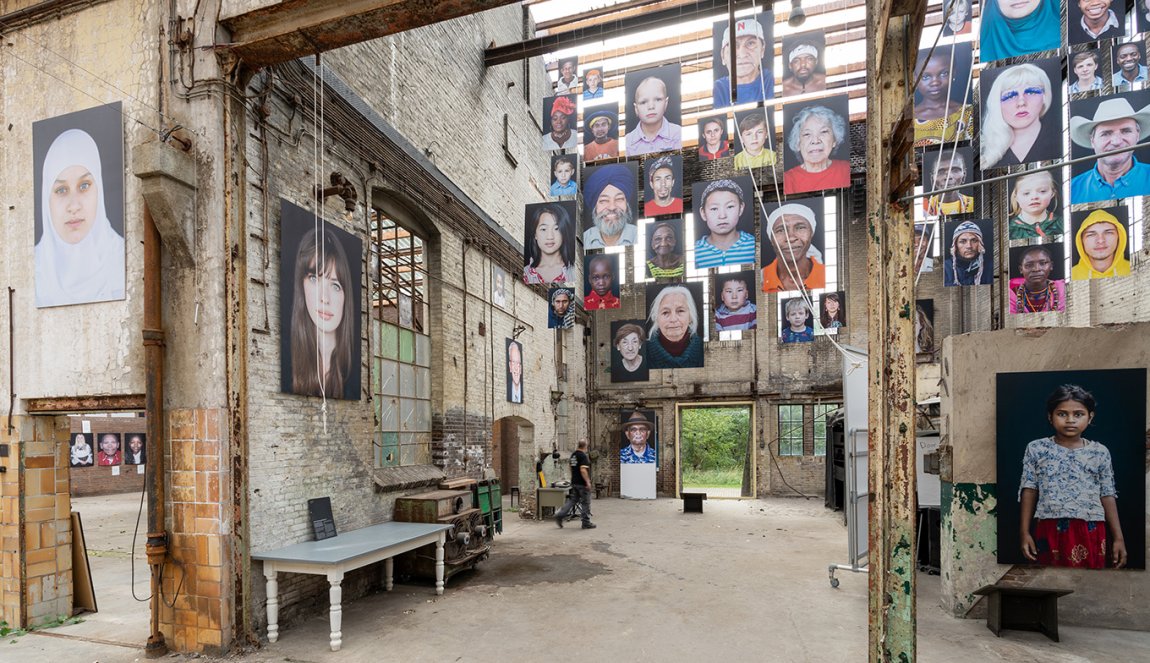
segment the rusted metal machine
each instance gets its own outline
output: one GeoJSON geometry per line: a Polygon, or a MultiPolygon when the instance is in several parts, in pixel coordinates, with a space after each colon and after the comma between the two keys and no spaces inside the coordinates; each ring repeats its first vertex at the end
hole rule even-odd
{"type": "MultiPolygon", "coordinates": [[[[448,530],[444,550],[444,580],[461,571],[472,568],[490,554],[489,527],[485,522],[482,511],[473,506],[472,490],[437,490],[396,499],[394,521],[409,522],[451,524],[452,528],[448,530]]],[[[428,545],[396,557],[395,570],[397,574],[418,578],[435,579],[435,545],[428,545]]]]}

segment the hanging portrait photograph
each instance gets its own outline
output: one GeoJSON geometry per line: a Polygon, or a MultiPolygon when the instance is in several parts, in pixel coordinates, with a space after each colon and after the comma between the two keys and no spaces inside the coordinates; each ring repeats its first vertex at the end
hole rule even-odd
{"type": "Polygon", "coordinates": [[[1125,205],[1107,208],[1072,212],[1071,217],[1072,244],[1071,281],[1128,276],[1131,272],[1128,209],[1125,205]]]}
{"type": "Polygon", "coordinates": [[[943,226],[944,286],[973,286],[993,283],[996,264],[994,222],[990,219],[946,221],[943,226]]]}
{"type": "Polygon", "coordinates": [[[1136,32],[1141,33],[1150,32],[1150,0],[1135,0],[1136,27],[1136,32]]]}
{"type": "Polygon", "coordinates": [[[123,461],[123,465],[145,465],[147,452],[146,445],[146,434],[142,433],[125,433],[124,438],[123,461]]]}
{"type": "Polygon", "coordinates": [[[583,68],[583,83],[582,100],[587,101],[603,98],[604,94],[604,71],[602,65],[588,65],[583,68]]]}
{"type": "Polygon", "coordinates": [[[549,192],[552,199],[563,199],[574,198],[578,193],[579,189],[577,171],[578,155],[574,153],[559,153],[551,156],[551,171],[552,175],[549,192]]]}
{"type": "Polygon", "coordinates": [[[86,433],[80,432],[71,434],[70,445],[70,467],[92,467],[95,463],[95,436],[91,433],[86,433]]]}
{"type": "Polygon", "coordinates": [[[1112,0],[1072,0],[1067,3],[1067,25],[1068,43],[1072,45],[1124,37],[1126,32],[1126,3],[1112,0]]]}
{"type": "Polygon", "coordinates": [[[932,49],[919,50],[914,77],[917,81],[914,96],[915,144],[919,146],[947,143],[950,148],[955,140],[970,140],[974,108],[971,79],[972,63],[972,49],[969,41],[945,45],[941,44],[932,49]]]}
{"type": "Polygon", "coordinates": [[[618,158],[620,150],[618,121],[619,109],[617,101],[604,104],[583,107],[583,159],[585,163],[601,160],[618,158]]]}
{"type": "Polygon", "coordinates": [[[513,289],[508,280],[508,273],[501,267],[497,265],[492,265],[492,289],[491,296],[493,304],[501,308],[506,309],[510,306],[512,299],[513,289]]]}
{"type": "Polygon", "coordinates": [[[577,204],[575,200],[541,203],[530,203],[525,206],[524,229],[524,254],[523,281],[527,284],[548,284],[565,285],[574,284],[576,275],[575,217],[577,204]]]}
{"type": "Polygon", "coordinates": [[[680,154],[667,154],[645,160],[643,165],[644,173],[644,208],[643,215],[650,218],[683,214],[683,160],[680,154]]]}
{"type": "Polygon", "coordinates": [[[846,302],[846,293],[841,291],[823,293],[819,298],[819,330],[823,333],[837,334],[839,329],[845,328],[847,323],[846,302]]]}
{"type": "Polygon", "coordinates": [[[826,90],[825,32],[820,30],[784,36],[782,42],[782,80],[783,96],[792,96],[826,90]]]}
{"type": "Polygon", "coordinates": [[[730,61],[732,26],[727,19],[714,22],[712,32],[713,108],[718,109],[774,98],[774,18],[772,12],[763,12],[754,15],[736,18],[733,27],[735,54],[734,74],[732,78],[730,61]]]}
{"type": "Polygon", "coordinates": [[[32,122],[32,180],[34,191],[34,271],[35,305],[39,308],[120,300],[125,299],[126,265],[124,183],[124,139],[122,103],[106,105],[32,122]]]}
{"type": "Polygon", "coordinates": [[[820,99],[789,104],[783,107],[784,191],[787,195],[848,187],[850,182],[851,135],[849,129],[849,99],[847,93],[820,99]]]}
{"type": "Polygon", "coordinates": [[[280,315],[280,348],[281,392],[337,399],[359,400],[361,388],[361,285],[362,243],[359,238],[286,200],[281,200],[280,315]]]}
{"type": "Polygon", "coordinates": [[[680,280],[685,276],[684,239],[684,223],[682,219],[663,219],[648,222],[644,228],[647,245],[646,252],[645,272],[647,278],[680,280]]]}
{"type": "Polygon", "coordinates": [[[972,0],[943,0],[943,25],[942,36],[946,37],[969,34],[972,26],[972,0]]]}
{"type": "Polygon", "coordinates": [[[612,342],[611,351],[611,383],[646,381],[649,379],[649,365],[646,355],[646,321],[637,319],[613,320],[610,325],[612,342]]]}
{"type": "Polygon", "coordinates": [[[575,289],[570,287],[551,287],[548,292],[549,307],[548,312],[548,328],[557,328],[564,329],[573,327],[575,315],[575,289]]]}
{"type": "Polygon", "coordinates": [[[1070,101],[1070,121],[1071,156],[1074,160],[1138,145],[1134,150],[1072,164],[1071,169],[1070,203],[1077,204],[1106,201],[1150,194],[1150,90],[1132,92],[1070,101]]]}
{"type": "Polygon", "coordinates": [[[647,356],[651,369],[700,368],[704,366],[703,342],[705,331],[703,284],[698,282],[678,284],[647,284],[646,289],[646,308],[648,315],[645,324],[648,331],[647,356]]]}
{"type": "Polygon", "coordinates": [[[775,136],[773,107],[769,110],[760,107],[735,112],[735,129],[734,166],[737,171],[744,171],[749,168],[757,168],[773,166],[776,162],[779,148],[775,136]]]}
{"type": "Polygon", "coordinates": [[[1008,311],[1013,314],[1059,311],[1065,310],[1066,297],[1064,257],[1064,245],[1060,242],[1047,243],[1013,247],[1009,248],[1009,274],[1008,311]]]}
{"type": "Polygon", "coordinates": [[[636,220],[642,211],[638,205],[638,163],[634,161],[621,162],[583,168],[583,250],[601,249],[610,246],[630,246],[637,241],[637,230],[636,220]]]}
{"type": "Polygon", "coordinates": [[[681,93],[681,72],[679,63],[625,73],[625,98],[624,105],[626,114],[625,133],[626,154],[628,158],[663,152],[680,150],[682,146],[681,93]]]}
{"type": "Polygon", "coordinates": [[[1034,53],[1058,49],[1062,42],[1060,0],[987,0],[981,3],[980,30],[980,61],[989,62],[1034,53]]]}
{"type": "Polygon", "coordinates": [[[574,149],[577,145],[578,140],[577,127],[577,108],[576,104],[577,94],[560,94],[553,97],[547,97],[543,99],[542,132],[541,141],[543,151],[552,151],[568,149],[574,149]]]}
{"type": "Polygon", "coordinates": [[[620,271],[619,259],[620,255],[616,253],[598,253],[585,255],[584,260],[584,295],[583,306],[587,312],[619,308],[621,303],[619,296],[620,281],[619,277],[620,271]]]}
{"type": "Polygon", "coordinates": [[[753,330],[757,328],[757,318],[755,269],[736,272],[716,274],[711,277],[711,301],[718,303],[713,308],[714,328],[716,332],[753,330]]]}
{"type": "Polygon", "coordinates": [[[1140,39],[1112,45],[1112,72],[1111,82],[1116,93],[1129,92],[1136,86],[1140,88],[1144,87],[1148,77],[1147,64],[1147,52],[1145,42],[1140,39]]]}
{"type": "Polygon", "coordinates": [[[955,146],[951,144],[928,148],[923,151],[922,184],[925,193],[930,194],[923,198],[924,212],[929,216],[954,216],[973,213],[975,208],[974,186],[968,186],[951,191],[942,191],[970,184],[978,174],[974,171],[972,149],[968,146],[955,146]]]}
{"type": "Polygon", "coordinates": [[[638,408],[621,410],[619,414],[622,433],[622,438],[620,442],[620,464],[624,465],[641,463],[658,464],[658,441],[656,415],[653,409],[638,408]]]}
{"type": "Polygon", "coordinates": [[[1063,154],[1062,67],[1060,58],[1048,58],[1030,62],[982,70],[979,83],[982,107],[980,142],[980,162],[982,170],[986,170],[1061,158],[1063,154]]]}
{"type": "Polygon", "coordinates": [[[557,71],[556,94],[568,94],[577,92],[579,87],[578,68],[578,56],[569,56],[560,59],[557,64],[557,71]]]}
{"type": "Polygon", "coordinates": [[[511,338],[505,338],[506,364],[507,368],[505,378],[507,402],[519,404],[524,403],[524,363],[523,344],[511,338]]]}
{"type": "Polygon", "coordinates": [[[997,563],[1001,564],[1029,564],[1085,569],[1145,569],[1146,503],[1145,457],[1146,427],[1146,368],[1000,373],[996,378],[997,563]]]}
{"type": "Polygon", "coordinates": [[[1024,172],[1008,180],[1008,240],[1055,239],[1063,235],[1064,223],[1061,169],[1024,172]]]}
{"type": "Polygon", "coordinates": [[[762,292],[781,292],[824,288],[826,283],[826,270],[823,252],[825,245],[825,199],[820,198],[796,198],[783,203],[768,203],[764,205],[766,217],[761,225],[761,236],[762,292]]]}
{"type": "Polygon", "coordinates": [[[697,121],[698,141],[698,153],[700,161],[712,161],[731,156],[730,139],[728,128],[728,118],[726,114],[720,114],[703,117],[697,121]]]}
{"type": "Polygon", "coordinates": [[[914,331],[916,363],[921,363],[933,361],[933,356],[937,349],[934,327],[934,299],[915,299],[914,331]]]}
{"type": "Polygon", "coordinates": [[[781,331],[780,340],[783,344],[814,342],[814,315],[805,298],[801,297],[784,298],[780,297],[779,302],[781,331]]]}
{"type": "Polygon", "coordinates": [[[1068,91],[1071,95],[1096,93],[1103,90],[1105,82],[1111,79],[1107,64],[1108,60],[1103,49],[1096,48],[1073,52],[1070,57],[1070,71],[1068,91]]]}
{"type": "Polygon", "coordinates": [[[755,263],[756,255],[754,228],[754,218],[756,203],[754,181],[748,174],[734,177],[710,181],[696,182],[692,184],[695,226],[695,268],[702,269],[755,263]]]}

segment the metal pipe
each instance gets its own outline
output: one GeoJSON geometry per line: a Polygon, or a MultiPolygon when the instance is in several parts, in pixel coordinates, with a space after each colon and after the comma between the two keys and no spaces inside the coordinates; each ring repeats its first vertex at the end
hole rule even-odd
{"type": "Polygon", "coordinates": [[[7,425],[9,436],[13,433],[14,428],[13,423],[13,413],[16,396],[14,385],[14,298],[15,290],[9,286],[8,291],[9,349],[9,365],[10,401],[8,410],[7,425]]]}
{"type": "Polygon", "coordinates": [[[165,528],[164,459],[167,446],[164,433],[163,381],[164,337],[162,315],[161,263],[162,249],[160,236],[149,209],[145,203],[144,208],[144,323],[142,332],[145,364],[145,406],[147,437],[152,451],[145,466],[148,511],[146,552],[151,572],[151,599],[150,603],[151,631],[145,647],[146,658],[157,658],[168,654],[168,648],[159,626],[162,603],[161,573],[168,554],[168,534],[165,528]]]}

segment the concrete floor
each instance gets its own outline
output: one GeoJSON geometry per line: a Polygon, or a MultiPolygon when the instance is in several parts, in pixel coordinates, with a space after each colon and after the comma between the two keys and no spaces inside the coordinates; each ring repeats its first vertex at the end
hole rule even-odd
{"type": "MultiPolygon", "coordinates": [[[[431,586],[397,585],[395,590],[344,604],[343,651],[329,652],[327,611],[281,630],[279,642],[230,656],[227,661],[270,662],[488,661],[541,659],[607,661],[695,661],[702,660],[817,661],[866,660],[867,576],[839,571],[840,588],[830,589],[826,566],[845,559],[845,533],[840,514],[828,512],[816,499],[708,500],[704,514],[683,514],[678,500],[638,501],[607,499],[592,503],[598,530],[557,529],[553,522],[523,521],[510,512],[489,561],[448,581],[446,595],[437,598],[431,586]]],[[[933,662],[1005,661],[1055,663],[1150,660],[1150,633],[1061,627],[1062,643],[1054,643],[1035,633],[1010,632],[996,639],[981,621],[952,619],[938,609],[938,576],[919,575],[918,659],[933,662]]],[[[0,648],[0,660],[95,661],[114,663],[142,660],[141,649],[34,633],[0,648]]],[[[146,637],[147,607],[138,619],[91,616],[83,624],[52,629],[56,635],[88,637],[82,629],[101,624],[103,640],[119,641],[130,633],[146,637]]],[[[136,502],[118,500],[134,520],[136,502]]],[[[89,549],[98,548],[89,532],[89,549]]]]}

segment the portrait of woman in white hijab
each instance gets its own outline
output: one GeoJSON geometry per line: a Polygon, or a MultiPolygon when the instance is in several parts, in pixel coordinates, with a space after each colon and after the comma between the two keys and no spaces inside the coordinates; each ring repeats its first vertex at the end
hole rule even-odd
{"type": "Polygon", "coordinates": [[[105,128],[107,115],[115,113],[115,136],[99,135],[111,149],[122,149],[123,139],[117,104],[40,122],[34,129],[34,153],[44,155],[39,169],[37,224],[38,233],[35,246],[35,301],[38,308],[125,299],[125,242],[121,232],[123,227],[122,190],[122,152],[111,156],[107,170],[96,140],[86,129],[90,113],[93,127],[105,128]],[[115,205],[110,205],[107,193],[112,186],[116,188],[115,205]],[[42,137],[48,146],[45,152],[36,144],[42,137]],[[56,133],[41,132],[44,128],[56,128],[56,133]]]}

